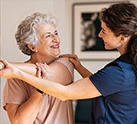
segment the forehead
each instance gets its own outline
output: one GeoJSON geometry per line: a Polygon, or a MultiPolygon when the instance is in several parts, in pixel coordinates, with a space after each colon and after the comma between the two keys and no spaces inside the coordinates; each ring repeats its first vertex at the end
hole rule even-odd
{"type": "Polygon", "coordinates": [[[52,32],[50,33],[55,32],[56,28],[53,24],[42,24],[38,26],[37,29],[38,33],[41,34],[50,32],[52,32]]]}
{"type": "Polygon", "coordinates": [[[101,26],[103,30],[109,33],[113,33],[112,32],[110,29],[110,28],[107,27],[105,22],[101,21],[101,26]]]}

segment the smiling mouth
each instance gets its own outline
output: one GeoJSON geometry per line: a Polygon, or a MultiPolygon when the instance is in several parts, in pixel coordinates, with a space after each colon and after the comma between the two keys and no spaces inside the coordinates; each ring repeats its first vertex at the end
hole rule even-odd
{"type": "Polygon", "coordinates": [[[56,49],[60,48],[59,44],[51,46],[50,45],[51,48],[56,49]]]}

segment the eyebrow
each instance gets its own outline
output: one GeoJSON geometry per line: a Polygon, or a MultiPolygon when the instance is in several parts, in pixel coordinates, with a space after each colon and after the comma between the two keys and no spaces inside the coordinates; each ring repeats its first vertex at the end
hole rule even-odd
{"type": "MultiPolygon", "coordinates": [[[[46,34],[51,34],[51,32],[45,32],[47,33],[43,33],[46,34]]],[[[54,33],[58,32],[59,31],[55,30],[54,33]]]]}
{"type": "Polygon", "coordinates": [[[104,31],[105,31],[102,27],[101,29],[104,31]]]}
{"type": "MultiPolygon", "coordinates": [[[[42,36],[43,37],[48,34],[51,34],[51,32],[45,32],[47,33],[43,33],[42,36]]],[[[59,31],[55,30],[54,33],[57,33],[59,31]]]]}

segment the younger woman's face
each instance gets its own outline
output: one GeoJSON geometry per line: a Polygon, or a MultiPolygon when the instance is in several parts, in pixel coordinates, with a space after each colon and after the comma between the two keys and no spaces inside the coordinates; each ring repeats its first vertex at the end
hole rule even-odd
{"type": "Polygon", "coordinates": [[[101,21],[101,30],[98,35],[99,37],[103,39],[104,43],[105,49],[110,50],[115,49],[119,49],[117,48],[121,47],[122,43],[121,45],[120,38],[120,36],[116,37],[113,32],[109,29],[103,21],[101,21]]]}

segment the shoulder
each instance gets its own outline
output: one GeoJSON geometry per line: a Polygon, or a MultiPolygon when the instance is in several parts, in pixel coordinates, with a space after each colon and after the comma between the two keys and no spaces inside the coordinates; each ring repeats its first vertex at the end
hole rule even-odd
{"type": "Polygon", "coordinates": [[[69,58],[63,58],[60,57],[56,58],[57,59],[53,62],[58,62],[62,64],[68,68],[74,68],[73,64],[69,61],[69,58]]]}
{"type": "Polygon", "coordinates": [[[101,93],[104,96],[118,92],[123,88],[125,81],[125,76],[124,72],[119,63],[112,62],[108,64],[105,67],[98,71],[94,74],[89,77],[92,82],[97,88],[101,93]]]}
{"type": "Polygon", "coordinates": [[[55,61],[55,62],[59,62],[63,64],[65,66],[66,66],[70,73],[73,75],[74,70],[74,66],[73,65],[69,60],[69,58],[64,57],[66,58],[58,57],[55,61]]]}
{"type": "Polygon", "coordinates": [[[68,65],[73,66],[73,65],[69,60],[69,58],[65,58],[59,57],[55,60],[55,62],[59,62],[65,65],[68,65]]]}

